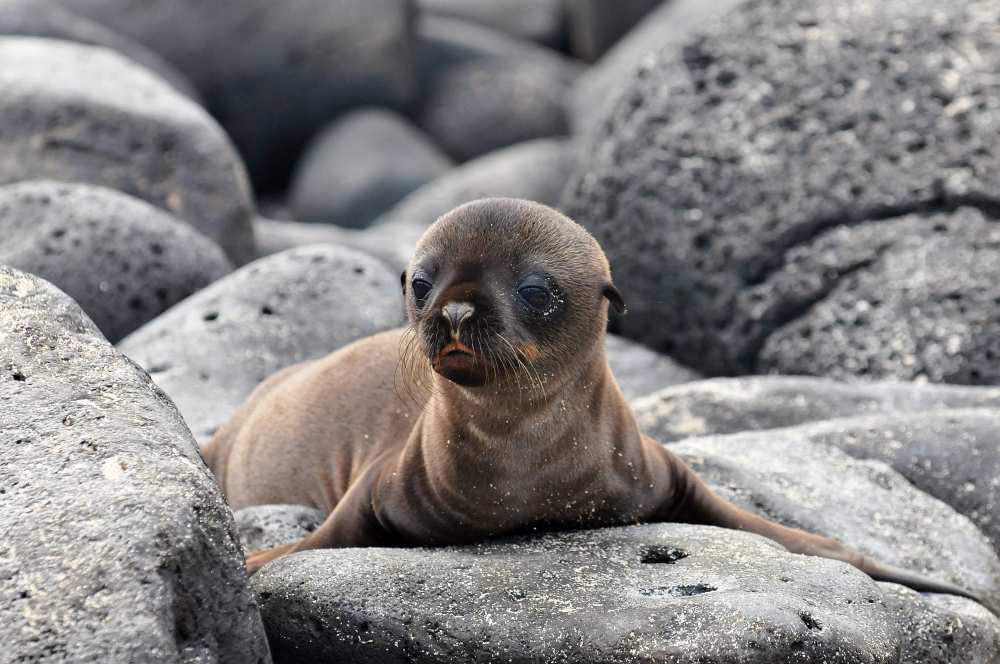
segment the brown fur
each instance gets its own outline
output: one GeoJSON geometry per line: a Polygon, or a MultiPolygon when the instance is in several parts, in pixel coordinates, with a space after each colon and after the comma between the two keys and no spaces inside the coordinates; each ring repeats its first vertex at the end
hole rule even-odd
{"type": "Polygon", "coordinates": [[[914,588],[968,594],[960,589],[872,561],[832,540],[775,524],[725,502],[666,448],[640,433],[632,412],[608,368],[603,345],[609,300],[621,306],[605,256],[594,239],[571,220],[542,205],[508,199],[489,199],[464,205],[439,219],[422,238],[403,281],[410,326],[363,339],[324,358],[285,369],[263,383],[210,442],[205,455],[234,509],[268,503],[306,504],[325,510],[329,517],[320,528],[296,544],[251,554],[246,564],[251,572],[278,556],[307,549],[350,546],[455,544],[541,529],[605,526],[655,521],[702,523],[751,531],[776,540],[792,551],[844,560],[880,579],[902,582],[914,588]],[[559,308],[549,321],[531,323],[513,297],[519,278],[534,270],[551,274],[561,291],[559,308]],[[464,300],[475,305],[468,325],[450,333],[441,318],[444,305],[464,300]],[[412,281],[424,274],[437,283],[422,308],[417,306],[412,281]],[[462,347],[475,350],[472,370],[457,362],[449,369],[447,350],[462,347]],[[453,369],[462,381],[482,385],[467,387],[446,378],[453,369]]]}

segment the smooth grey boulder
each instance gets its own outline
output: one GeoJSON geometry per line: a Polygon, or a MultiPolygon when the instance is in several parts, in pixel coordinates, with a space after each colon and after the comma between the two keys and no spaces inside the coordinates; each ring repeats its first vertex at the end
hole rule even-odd
{"type": "Polygon", "coordinates": [[[74,299],[109,340],[115,342],[182,299],[229,273],[232,267],[220,248],[187,224],[142,201],[113,190],[93,186],[45,181],[0,186],[0,263],[43,277],[74,299]]]}
{"type": "Polygon", "coordinates": [[[368,251],[378,251],[380,256],[393,255],[392,266],[400,270],[408,264],[417,241],[423,233],[437,218],[464,203],[487,197],[509,197],[526,199],[556,207],[562,189],[575,163],[576,146],[572,141],[555,139],[539,139],[503,149],[462,165],[410,194],[356,237],[349,240],[351,244],[361,243],[368,251]]]}
{"type": "Polygon", "coordinates": [[[900,664],[987,664],[1000,660],[1000,619],[984,607],[968,599],[938,594],[921,594],[896,584],[880,583],[883,599],[890,610],[895,614],[902,641],[900,664]]]}
{"type": "Polygon", "coordinates": [[[820,378],[792,376],[753,376],[734,378],[717,378],[671,386],[632,403],[643,430],[665,443],[696,435],[733,433],[785,427],[831,419],[870,415],[921,415],[934,410],[959,409],[1000,409],[1000,388],[905,383],[901,382],[846,383],[820,378]]]}
{"type": "Polygon", "coordinates": [[[251,259],[254,252],[251,220],[253,205],[244,167],[224,132],[203,109],[140,66],[110,50],[58,40],[21,37],[1,37],[0,48],[0,184],[35,179],[83,182],[119,190],[166,210],[189,223],[220,246],[237,263],[251,259]]]}
{"type": "Polygon", "coordinates": [[[204,444],[261,381],[283,367],[326,354],[359,338],[403,324],[403,311],[398,275],[376,259],[358,251],[335,245],[316,245],[286,251],[251,263],[185,300],[124,339],[118,347],[147,370],[158,385],[174,400],[198,440],[204,444]]]}
{"type": "Polygon", "coordinates": [[[0,266],[0,558],[0,637],[4,662],[208,662],[265,664],[271,661],[255,598],[249,591],[231,513],[177,410],[146,374],[111,347],[77,305],[42,279],[0,266]]]}
{"type": "Polygon", "coordinates": [[[779,0],[742,4],[702,35],[647,61],[590,137],[563,201],[565,210],[594,232],[609,256],[620,288],[631,296],[632,311],[619,330],[711,375],[769,372],[980,383],[996,382],[996,323],[988,316],[1000,294],[993,254],[1000,152],[992,123],[992,63],[1000,64],[1000,48],[990,28],[1000,17],[1000,5],[982,0],[951,3],[853,0],[834,4],[812,0],[779,0]],[[984,65],[968,73],[961,63],[970,57],[984,65]]]}
{"type": "Polygon", "coordinates": [[[409,0],[325,0],[210,2],[199,0],[58,0],[61,4],[136,39],[169,60],[194,82],[212,112],[233,138],[249,168],[256,188],[265,192],[285,187],[292,167],[308,139],[340,112],[363,105],[404,107],[415,91],[411,26],[414,10],[409,0]]]}
{"type": "MultiPolygon", "coordinates": [[[[576,56],[586,61],[592,62],[597,60],[623,36],[651,11],[657,7],[664,0],[618,0],[612,3],[605,0],[563,0],[567,15],[570,50],[576,56]]],[[[670,4],[683,4],[686,0],[670,0],[670,4]]],[[[711,5],[715,3],[700,3],[711,5]]]]}
{"type": "Polygon", "coordinates": [[[562,0],[416,0],[417,9],[425,16],[438,16],[464,20],[480,24],[519,38],[557,48],[565,44],[566,38],[566,18],[562,0]]]}
{"type": "Polygon", "coordinates": [[[446,18],[424,17],[418,25],[418,52],[417,67],[423,90],[415,111],[416,122],[445,152],[458,161],[466,161],[504,147],[533,139],[569,134],[569,127],[565,104],[572,84],[580,70],[578,65],[556,54],[478,26],[446,18]]]}
{"type": "MultiPolygon", "coordinates": [[[[595,128],[622,95],[632,79],[643,66],[656,59],[659,53],[680,50],[684,44],[747,0],[659,0],[658,6],[623,36],[577,79],[571,97],[571,123],[575,132],[585,133],[595,128]]],[[[622,2],[638,9],[648,3],[643,0],[618,0],[614,4],[599,0],[567,0],[572,5],[581,5],[571,11],[571,21],[578,23],[573,31],[595,29],[599,35],[618,28],[617,20],[630,19],[628,14],[614,11],[622,2]],[[587,21],[592,12],[598,12],[603,20],[587,21]],[[604,18],[608,15],[614,15],[615,19],[604,18]]],[[[587,43],[580,37],[575,37],[577,44],[587,43]]]]}
{"type": "Polygon", "coordinates": [[[241,543],[246,551],[276,547],[294,542],[303,538],[316,529],[326,517],[322,511],[312,507],[297,505],[261,505],[237,510],[234,514],[241,543]]]}
{"type": "Polygon", "coordinates": [[[105,47],[118,52],[155,73],[172,85],[176,90],[196,101],[201,100],[192,85],[180,72],[158,55],[137,42],[116,33],[95,22],[66,10],[52,2],[36,0],[0,0],[0,35],[42,37],[67,40],[87,44],[105,47]]]}
{"type": "Polygon", "coordinates": [[[276,560],[252,577],[276,660],[281,663],[331,661],[427,662],[610,662],[766,664],[783,661],[897,663],[900,650],[898,630],[876,584],[844,563],[789,554],[767,540],[741,532],[678,524],[660,524],[623,528],[581,531],[459,548],[425,549],[350,549],[310,551],[276,560]]]}
{"type": "Polygon", "coordinates": [[[883,461],[855,459],[826,441],[811,440],[800,435],[737,435],[691,438],[672,445],[670,449],[691,466],[709,485],[728,501],[777,522],[834,538],[877,560],[949,582],[976,593],[992,611],[1000,610],[1000,559],[989,541],[970,519],[943,502],[921,491],[883,461]]]}
{"type": "Polygon", "coordinates": [[[371,108],[346,114],[321,131],[310,143],[296,169],[289,197],[289,208],[293,219],[306,222],[324,222],[352,228],[363,228],[409,193],[446,172],[453,166],[452,162],[415,127],[403,117],[390,111],[371,108]]]}
{"type": "Polygon", "coordinates": [[[668,357],[651,350],[641,345],[618,336],[609,334],[606,339],[606,350],[608,362],[616,381],[627,399],[631,401],[670,386],[697,381],[702,377],[697,373],[678,364],[668,357]]]}

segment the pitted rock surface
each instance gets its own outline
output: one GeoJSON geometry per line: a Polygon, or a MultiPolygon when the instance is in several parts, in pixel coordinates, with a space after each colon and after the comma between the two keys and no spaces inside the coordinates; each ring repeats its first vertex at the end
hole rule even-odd
{"type": "Polygon", "coordinates": [[[0,634],[5,662],[59,661],[125,663],[225,662],[235,664],[271,662],[260,616],[247,582],[232,517],[186,426],[171,402],[139,368],[113,349],[77,305],[42,279],[0,266],[0,567],[0,634]]]}
{"type": "Polygon", "coordinates": [[[1000,409],[1000,388],[905,383],[901,382],[846,383],[820,378],[792,376],[754,376],[735,378],[717,378],[668,387],[632,403],[641,429],[664,444],[697,435],[733,433],[785,427],[825,420],[870,415],[894,415],[893,420],[905,421],[905,414],[921,415],[933,410],[964,409],[1000,409]]]}
{"type": "Polygon", "coordinates": [[[237,510],[234,515],[241,543],[246,551],[276,547],[300,540],[316,529],[324,521],[325,515],[321,510],[311,507],[299,505],[261,505],[237,510]]]}
{"type": "Polygon", "coordinates": [[[523,198],[556,207],[561,192],[575,164],[576,146],[572,141],[553,139],[538,139],[500,150],[462,165],[410,194],[355,238],[349,239],[350,243],[382,256],[390,253],[396,257],[392,265],[400,270],[409,263],[415,245],[424,232],[437,218],[464,203],[484,197],[508,197],[523,198]]]}
{"type": "Polygon", "coordinates": [[[392,112],[375,108],[356,111],[341,117],[312,139],[296,170],[290,193],[290,210],[293,218],[300,221],[330,223],[346,227],[363,228],[409,193],[448,171],[453,163],[415,127],[404,118],[392,112]]]}
{"type": "Polygon", "coordinates": [[[407,662],[627,662],[772,664],[781,661],[837,663],[896,663],[899,656],[899,634],[877,587],[868,577],[843,563],[789,554],[767,540],[741,532],[677,524],[659,524],[627,528],[581,531],[460,548],[424,549],[350,549],[310,551],[276,560],[252,578],[277,662],[354,661],[407,662]]]}
{"type": "Polygon", "coordinates": [[[701,378],[697,373],[646,347],[618,336],[609,334],[606,338],[606,351],[609,366],[616,381],[627,399],[634,400],[670,386],[697,381],[701,378]]]}
{"type": "Polygon", "coordinates": [[[63,5],[136,39],[167,59],[189,77],[205,98],[209,108],[230,134],[247,163],[258,190],[276,190],[286,185],[292,167],[308,138],[339,113],[363,105],[405,106],[415,90],[411,27],[414,10],[409,0],[297,0],[288,3],[269,0],[242,0],[234,4],[199,0],[144,0],[138,5],[132,0],[56,0],[63,5]]]}
{"type": "Polygon", "coordinates": [[[190,82],[177,70],[158,55],[137,42],[114,32],[95,22],[66,10],[51,2],[41,2],[37,0],[0,0],[0,35],[9,35],[60,39],[104,47],[118,52],[155,73],[172,85],[176,90],[196,101],[198,96],[190,82]]]}
{"type": "Polygon", "coordinates": [[[900,630],[902,649],[900,664],[986,664],[1000,660],[1000,619],[984,607],[968,599],[942,594],[920,594],[908,588],[894,584],[880,583],[885,603],[895,614],[900,630]]]}
{"type": "Polygon", "coordinates": [[[422,18],[419,24],[418,69],[424,92],[415,113],[418,124],[456,161],[466,161],[514,144],[535,139],[569,134],[569,127],[566,104],[572,85],[579,73],[579,68],[574,62],[555,53],[466,22],[430,16],[422,18]]]}
{"type": "Polygon", "coordinates": [[[987,383],[1000,378],[994,375],[994,321],[975,308],[998,297],[996,267],[986,264],[995,240],[990,227],[998,211],[994,186],[1000,166],[996,141],[994,64],[1000,64],[1000,45],[991,28],[1000,18],[1000,5],[984,0],[964,0],[954,3],[854,0],[839,2],[778,0],[743,4],[704,34],[645,62],[593,134],[564,200],[564,209],[594,232],[610,257],[619,287],[631,296],[632,314],[621,322],[621,331],[711,374],[792,371],[987,383]],[[969,270],[956,281],[956,267],[970,262],[980,272],[969,270]],[[807,338],[813,353],[799,357],[807,338]],[[927,307],[924,317],[906,307],[927,307]]]}
{"type": "Polygon", "coordinates": [[[0,42],[0,162],[0,183],[39,179],[82,182],[117,189],[171,212],[217,242],[236,263],[251,259],[254,251],[251,218],[253,206],[243,165],[224,132],[206,112],[156,76],[117,53],[101,48],[58,40],[22,37],[1,37],[0,42]]]}
{"type": "Polygon", "coordinates": [[[124,339],[118,347],[152,374],[152,379],[174,399],[199,442],[205,443],[260,382],[281,368],[326,354],[357,339],[403,324],[403,314],[398,275],[374,258],[360,252],[335,245],[317,245],[286,251],[251,263],[188,298],[124,339]]]}
{"type": "Polygon", "coordinates": [[[0,186],[0,263],[40,276],[61,289],[78,303],[109,340],[115,342],[182,299],[222,277],[233,269],[220,248],[187,224],[142,201],[113,190],[90,186],[46,181],[0,186]]]}
{"type": "Polygon", "coordinates": [[[691,438],[670,447],[726,500],[779,523],[834,538],[882,562],[929,575],[975,592],[995,612],[1000,606],[1000,560],[989,541],[969,519],[941,501],[917,489],[883,461],[855,459],[832,445],[793,436],[737,435],[691,438]]]}

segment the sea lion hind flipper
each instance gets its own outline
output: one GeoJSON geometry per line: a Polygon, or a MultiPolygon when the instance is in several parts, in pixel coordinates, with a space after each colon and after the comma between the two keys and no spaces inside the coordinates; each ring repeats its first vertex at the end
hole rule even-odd
{"type": "Polygon", "coordinates": [[[669,520],[709,525],[751,532],[764,536],[779,543],[791,552],[822,557],[847,562],[870,576],[874,580],[900,584],[917,591],[950,594],[970,599],[990,608],[983,598],[954,584],[933,579],[922,574],[876,561],[833,539],[779,524],[737,507],[717,494],[690,468],[674,455],[668,453],[671,465],[672,479],[676,488],[670,501],[669,520]]]}

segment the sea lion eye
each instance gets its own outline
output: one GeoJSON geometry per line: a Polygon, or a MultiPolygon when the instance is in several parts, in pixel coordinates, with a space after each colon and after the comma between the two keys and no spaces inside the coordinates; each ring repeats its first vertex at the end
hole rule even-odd
{"type": "Polygon", "coordinates": [[[422,307],[425,302],[428,295],[433,287],[431,283],[425,279],[417,278],[412,281],[411,286],[417,306],[422,307]]]}
{"type": "Polygon", "coordinates": [[[517,289],[518,300],[532,313],[538,315],[546,315],[552,312],[558,302],[549,279],[542,275],[530,275],[521,282],[517,289]]]}

